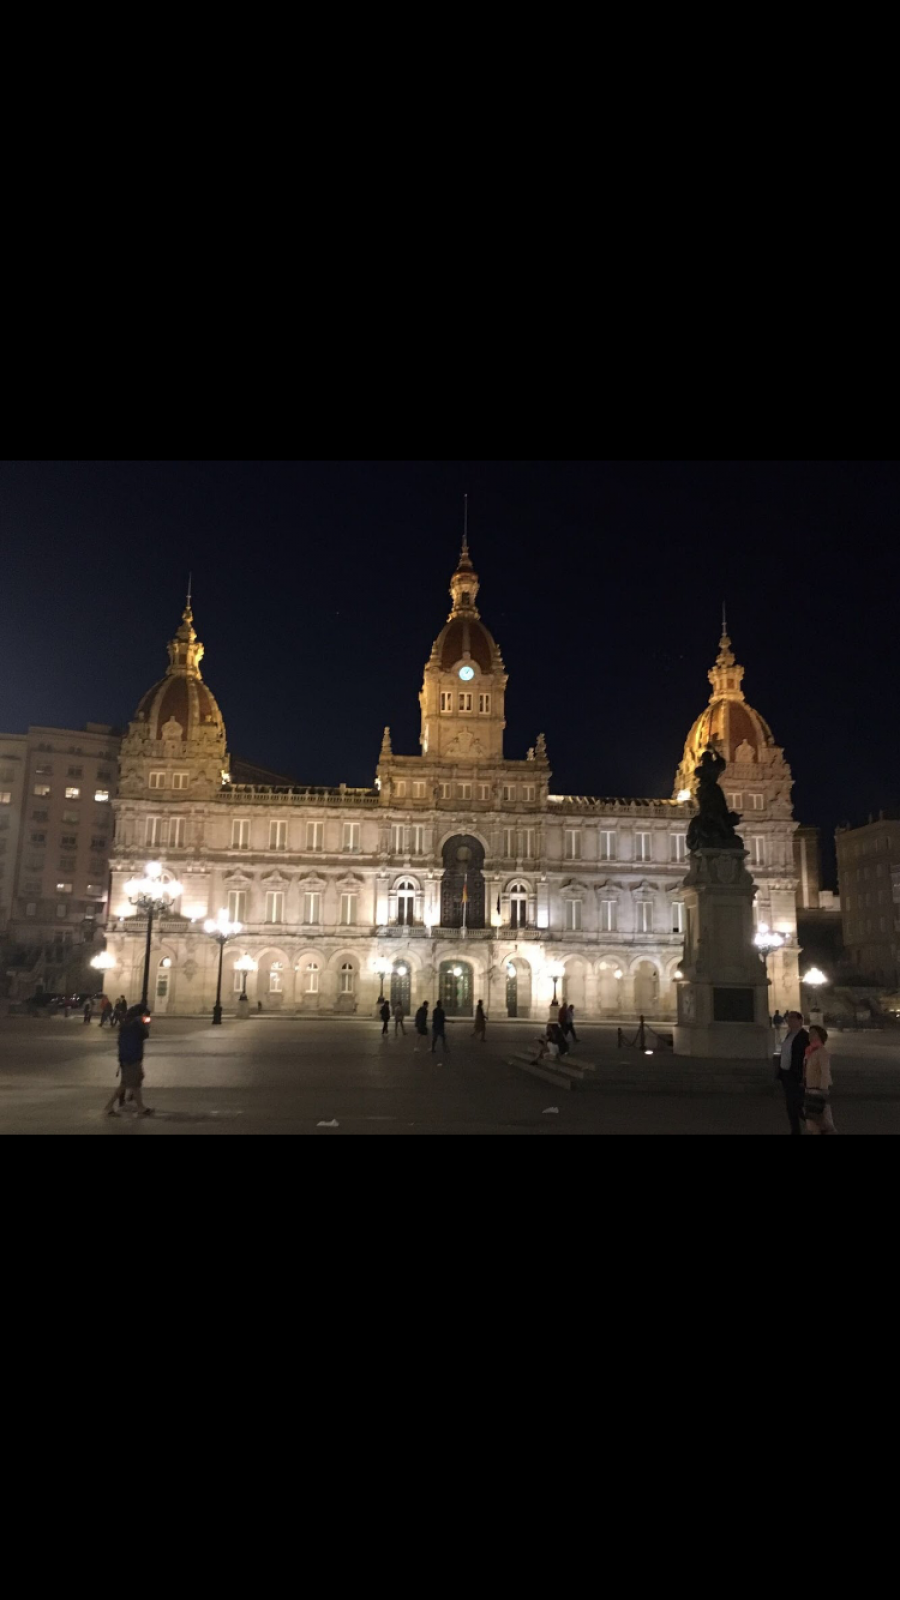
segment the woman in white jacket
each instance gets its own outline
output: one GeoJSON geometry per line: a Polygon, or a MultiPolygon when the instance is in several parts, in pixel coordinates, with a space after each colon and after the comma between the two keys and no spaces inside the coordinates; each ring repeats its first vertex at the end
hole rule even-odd
{"type": "Polygon", "coordinates": [[[828,1036],[826,1029],[817,1025],[811,1025],[809,1029],[810,1043],[805,1053],[804,1064],[804,1112],[807,1134],[832,1134],[836,1133],[830,1104],[830,1094],[832,1083],[830,1055],[826,1048],[828,1036]]]}

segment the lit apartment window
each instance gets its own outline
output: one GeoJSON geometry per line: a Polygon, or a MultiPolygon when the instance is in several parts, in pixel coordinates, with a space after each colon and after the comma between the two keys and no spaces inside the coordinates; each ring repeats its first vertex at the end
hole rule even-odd
{"type": "Polygon", "coordinates": [[[306,979],[305,988],[305,992],[309,994],[317,994],[319,991],[319,966],[315,963],[311,963],[307,965],[305,975],[306,979]]]}
{"type": "Polygon", "coordinates": [[[250,842],[250,824],[249,819],[235,819],[232,823],[232,849],[248,849],[250,842]]]}
{"type": "Polygon", "coordinates": [[[608,861],[616,859],[616,834],[612,831],[601,831],[599,834],[599,859],[602,861],[608,861]]]}
{"type": "Polygon", "coordinates": [[[686,858],[686,833],[677,833],[672,836],[672,859],[677,862],[683,862],[686,858]]]}
{"type": "Polygon", "coordinates": [[[536,856],[536,829],[527,829],[522,831],[521,840],[521,852],[524,859],[533,860],[536,856]]]}
{"type": "Polygon", "coordinates": [[[285,820],[269,822],[269,850],[282,850],[286,848],[287,842],[287,824],[285,820]]]}
{"type": "Polygon", "coordinates": [[[168,818],[156,816],[147,817],[146,836],[147,846],[154,847],[167,844],[168,838],[168,818]]]}
{"type": "Polygon", "coordinates": [[[360,846],[360,824],[355,822],[344,822],[343,827],[343,852],[358,853],[360,846]]]}
{"type": "Polygon", "coordinates": [[[172,779],[172,785],[173,789],[187,790],[189,783],[189,777],[188,773],[174,773],[172,779]]]}
{"type": "Polygon", "coordinates": [[[636,907],[636,932],[646,934],[651,932],[652,907],[649,901],[638,901],[636,907]]]}
{"type": "Polygon", "coordinates": [[[109,800],[109,791],[105,789],[96,789],[94,796],[95,802],[102,803],[107,803],[109,800]]]}
{"type": "Polygon", "coordinates": [[[227,893],[227,912],[229,921],[245,923],[246,919],[247,894],[245,890],[234,890],[227,893]]]}
{"type": "Polygon", "coordinates": [[[164,771],[151,771],[149,775],[149,789],[161,789],[167,786],[167,773],[164,771]]]}
{"type": "Polygon", "coordinates": [[[672,903],[672,932],[675,934],[684,934],[684,903],[676,901],[672,903]]]}
{"type": "Polygon", "coordinates": [[[340,994],[352,995],[355,990],[355,969],[352,963],[347,962],[342,964],[340,978],[340,994]]]}
{"type": "Polygon", "coordinates": [[[413,798],[418,799],[424,799],[426,795],[426,786],[424,781],[415,781],[413,784],[413,798]]]}
{"type": "Polygon", "coordinates": [[[755,793],[750,796],[751,809],[758,811],[764,810],[764,796],[759,793],[755,793]]]}
{"type": "Polygon", "coordinates": [[[324,823],[320,821],[306,822],[306,848],[308,852],[319,852],[323,851],[324,833],[324,823]]]}
{"type": "Polygon", "coordinates": [[[491,711],[491,697],[490,693],[479,693],[479,714],[484,715],[489,715],[491,711]]]}
{"type": "Polygon", "coordinates": [[[321,921],[321,892],[309,891],[304,894],[304,922],[308,925],[318,925],[321,921]]]}
{"type": "Polygon", "coordinates": [[[186,833],[186,819],[183,817],[175,817],[170,820],[170,834],[169,843],[170,847],[181,848],[185,847],[186,833]]]}
{"type": "Polygon", "coordinates": [[[404,826],[401,824],[391,824],[391,851],[395,854],[402,854],[404,850],[404,826]]]}
{"type": "Polygon", "coordinates": [[[73,891],[73,884],[70,882],[58,882],[56,885],[56,892],[62,894],[71,894],[73,891]]]}
{"type": "Polygon", "coordinates": [[[412,829],[412,853],[416,855],[422,855],[425,851],[425,830],[423,825],[415,825],[412,829]]]}
{"type": "Polygon", "coordinates": [[[471,800],[472,796],[472,784],[469,782],[461,782],[458,787],[458,797],[462,800],[471,800]]]}
{"type": "Polygon", "coordinates": [[[635,836],[635,860],[640,861],[647,861],[651,859],[651,834],[644,832],[638,832],[635,836]]]}
{"type": "Polygon", "coordinates": [[[516,851],[516,832],[512,829],[504,829],[502,832],[502,853],[504,858],[511,859],[515,857],[516,851]]]}
{"type": "Polygon", "coordinates": [[[460,692],[458,698],[458,708],[461,713],[471,713],[473,708],[473,694],[470,692],[460,692]]]}
{"type": "Polygon", "coordinates": [[[570,900],[566,902],[566,929],[569,931],[582,931],[582,913],[583,905],[580,900],[570,900]]]}
{"type": "Polygon", "coordinates": [[[453,706],[453,699],[452,692],[448,691],[442,691],[440,699],[440,708],[442,713],[447,713],[452,712],[453,706]]]}
{"type": "Polygon", "coordinates": [[[566,860],[578,860],[582,858],[582,834],[580,830],[565,830],[564,843],[564,852],[566,860]]]}
{"type": "Polygon", "coordinates": [[[282,891],[267,891],[265,899],[265,922],[270,923],[282,923],[284,919],[284,895],[282,891]]]}
{"type": "Polygon", "coordinates": [[[80,798],[80,788],[71,786],[65,788],[65,798],[68,800],[76,800],[80,798]]]}
{"type": "Polygon", "coordinates": [[[765,865],[765,839],[761,836],[755,836],[751,839],[752,861],[752,865],[759,866],[765,865]]]}
{"type": "MultiPolygon", "coordinates": [[[[51,786],[48,784],[36,784],[33,789],[33,796],[40,798],[47,798],[51,793],[51,786]]],[[[8,798],[5,803],[9,803],[8,798]]]]}
{"type": "Polygon", "coordinates": [[[600,928],[602,932],[611,932],[616,930],[617,924],[617,902],[609,898],[600,902],[600,928]]]}
{"type": "Polygon", "coordinates": [[[354,893],[341,893],[341,901],[340,920],[342,926],[355,926],[357,921],[357,906],[358,896],[354,893]]]}

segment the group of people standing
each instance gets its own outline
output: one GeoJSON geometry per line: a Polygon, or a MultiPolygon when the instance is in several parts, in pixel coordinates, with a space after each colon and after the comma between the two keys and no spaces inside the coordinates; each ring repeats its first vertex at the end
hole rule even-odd
{"type": "MultiPolygon", "coordinates": [[[[128,1005],[125,996],[121,995],[114,1004],[103,994],[100,1005],[99,1020],[101,1029],[108,1022],[111,1028],[120,1025],[124,1020],[128,1011],[128,1005]]],[[[89,998],[85,1003],[83,1009],[83,1022],[89,1025],[92,1019],[94,1006],[93,1000],[89,998]]]]}
{"type": "Polygon", "coordinates": [[[776,1078],[783,1085],[787,1112],[792,1135],[801,1135],[804,1127],[809,1134],[832,1134],[836,1132],[830,1102],[832,1082],[830,1054],[827,1049],[828,1032],[822,1025],[811,1024],[808,1030],[804,1027],[801,1012],[787,1011],[785,1018],[787,1032],[781,1046],[776,1078]]]}

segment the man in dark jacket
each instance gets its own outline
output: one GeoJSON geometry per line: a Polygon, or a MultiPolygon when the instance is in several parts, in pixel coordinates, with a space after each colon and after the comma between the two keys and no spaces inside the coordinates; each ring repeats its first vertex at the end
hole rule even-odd
{"type": "Polygon", "coordinates": [[[445,1028],[446,1028],[446,1018],[442,1003],[438,1001],[432,1013],[432,1037],[431,1052],[434,1053],[437,1042],[440,1038],[442,1049],[442,1054],[448,1050],[445,1028]]]}
{"type": "Polygon", "coordinates": [[[144,1116],[152,1115],[152,1110],[143,1105],[141,1086],[144,1077],[143,1064],[144,1045],[149,1033],[141,1005],[130,1008],[119,1030],[118,1043],[119,1070],[121,1074],[121,1088],[117,1087],[104,1109],[105,1115],[116,1116],[115,1105],[126,1090],[130,1090],[139,1115],[144,1116]]]}
{"type": "Polygon", "coordinates": [[[388,1002],[386,999],[381,1002],[379,1013],[383,1024],[382,1033],[382,1037],[386,1038],[388,1035],[388,1029],[391,1016],[391,1010],[388,1002]]]}
{"type": "Polygon", "coordinates": [[[809,1043],[809,1035],[803,1026],[802,1014],[795,1011],[788,1011],[785,1018],[788,1030],[781,1047],[778,1075],[784,1087],[786,1107],[792,1135],[802,1135],[801,1118],[803,1099],[803,1073],[805,1053],[809,1043]]]}

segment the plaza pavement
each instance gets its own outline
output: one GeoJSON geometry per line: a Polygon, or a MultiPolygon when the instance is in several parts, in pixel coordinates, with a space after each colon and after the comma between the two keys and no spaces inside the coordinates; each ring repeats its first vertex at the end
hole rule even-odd
{"type": "MultiPolygon", "coordinates": [[[[759,1086],[745,1063],[732,1082],[729,1069],[659,1054],[649,1058],[615,1048],[615,1028],[581,1026],[577,1055],[597,1063],[597,1081],[566,1092],[509,1067],[507,1056],[532,1047],[539,1025],[532,1021],[488,1027],[487,1046],[473,1040],[470,1024],[450,1024],[447,1060],[434,1055],[407,1023],[407,1036],[383,1041],[380,1022],[345,1019],[252,1018],[212,1028],[208,1019],[154,1018],[146,1054],[144,1096],[155,1117],[102,1118],[101,1109],[115,1085],[115,1033],[73,1016],[67,1019],[0,1018],[0,1133],[94,1133],[109,1138],[157,1138],[168,1133],[314,1133],[328,1139],[351,1133],[493,1133],[764,1134],[788,1134],[783,1099],[766,1061],[759,1064],[759,1086]]],[[[834,1118],[841,1133],[900,1133],[900,1036],[848,1034],[834,1038],[834,1118]]]]}
{"type": "MultiPolygon", "coordinates": [[[[759,1063],[759,1088],[744,1064],[740,1092],[731,1092],[729,1070],[659,1054],[651,1058],[616,1050],[616,1029],[583,1026],[577,1055],[598,1064],[597,1081],[569,1092],[530,1078],[506,1063],[509,1056],[532,1047],[538,1023],[491,1025],[484,1047],[471,1036],[471,1024],[450,1024],[448,1057],[433,1056],[408,1023],[406,1036],[382,1041],[379,1021],[254,1018],[213,1028],[206,1019],[156,1018],[146,1052],[144,1096],[156,1115],[138,1120],[129,1112],[109,1120],[100,1113],[116,1082],[116,1034],[73,1016],[69,1019],[0,1018],[0,1134],[97,1134],[107,1137],[159,1137],[168,1133],[317,1134],[325,1138],[360,1133],[494,1134],[788,1134],[783,1098],[767,1063],[759,1063]]],[[[843,1134],[900,1133],[900,1036],[848,1034],[834,1037],[834,1120],[843,1134]]]]}

